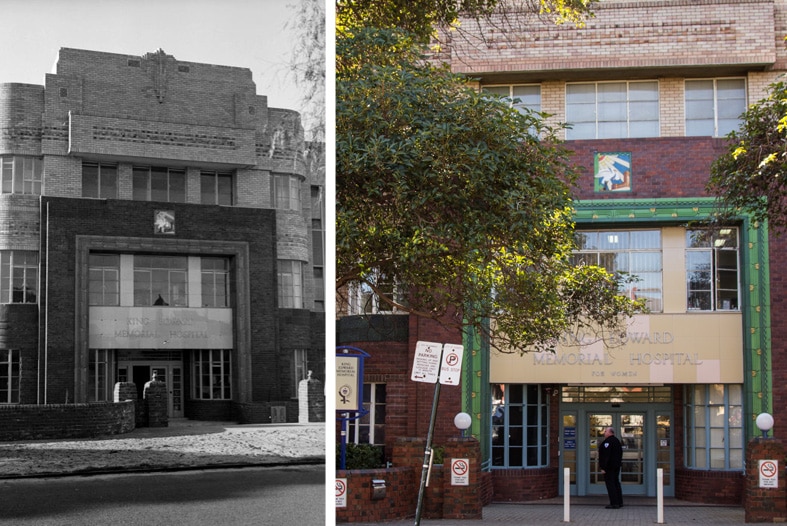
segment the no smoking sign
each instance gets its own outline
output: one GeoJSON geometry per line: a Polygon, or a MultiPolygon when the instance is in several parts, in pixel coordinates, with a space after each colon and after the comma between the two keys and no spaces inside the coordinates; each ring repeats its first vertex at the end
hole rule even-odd
{"type": "Polygon", "coordinates": [[[759,488],[778,488],[778,460],[758,460],[759,482],[759,488]]]}
{"type": "Polygon", "coordinates": [[[461,485],[465,486],[469,485],[469,459],[462,458],[451,459],[451,485],[461,485]]]}

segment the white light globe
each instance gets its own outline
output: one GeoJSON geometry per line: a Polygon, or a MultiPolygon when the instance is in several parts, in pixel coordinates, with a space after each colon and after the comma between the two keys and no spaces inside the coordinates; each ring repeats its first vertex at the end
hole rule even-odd
{"type": "Polygon", "coordinates": [[[774,420],[771,414],[766,413],[762,413],[757,416],[756,420],[756,424],[759,429],[764,432],[771,430],[774,424],[774,420]]]}
{"type": "Polygon", "coordinates": [[[461,412],[455,416],[454,421],[455,426],[459,429],[463,431],[467,429],[471,426],[472,422],[471,416],[467,413],[461,412]]]}

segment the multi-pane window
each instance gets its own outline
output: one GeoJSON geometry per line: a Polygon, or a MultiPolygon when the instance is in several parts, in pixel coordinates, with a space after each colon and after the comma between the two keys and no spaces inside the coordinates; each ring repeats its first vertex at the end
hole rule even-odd
{"type": "Polygon", "coordinates": [[[692,468],[716,470],[742,469],[744,460],[743,450],[744,444],[744,436],[742,412],[742,401],[743,397],[741,385],[711,384],[685,386],[685,437],[686,465],[692,468]]]}
{"type": "Polygon", "coordinates": [[[373,291],[370,285],[365,282],[351,284],[348,289],[348,313],[352,315],[389,314],[401,312],[394,304],[407,306],[407,292],[406,287],[380,272],[376,272],[368,277],[376,284],[377,294],[373,291]]]}
{"type": "Polygon", "coordinates": [[[349,421],[348,442],[358,444],[385,445],[386,390],[386,383],[364,383],[363,388],[363,403],[364,415],[357,419],[349,421]]]}
{"type": "Polygon", "coordinates": [[[231,351],[227,349],[219,350],[194,350],[192,357],[192,394],[195,399],[211,400],[232,399],[231,384],[231,351]]]}
{"type": "Polygon", "coordinates": [[[709,79],[705,80],[686,80],[685,85],[685,136],[707,136],[722,137],[737,129],[741,122],[741,115],[746,111],[746,87],[744,79],[709,79]]]}
{"type": "Polygon", "coordinates": [[[301,177],[294,175],[273,175],[273,198],[274,200],[273,207],[282,210],[291,210],[300,211],[302,206],[301,201],[301,177]]]}
{"type": "Polygon", "coordinates": [[[303,308],[303,262],[295,260],[277,260],[278,272],[278,286],[279,292],[278,296],[280,308],[294,308],[299,309],[303,308]]]}
{"type": "Polygon", "coordinates": [[[117,199],[118,195],[118,188],[117,165],[98,163],[83,163],[82,168],[82,197],[109,199],[117,199]]]}
{"type": "Polygon", "coordinates": [[[174,169],[163,167],[133,167],[133,199],[143,201],[186,202],[186,175],[184,169],[174,169]]]}
{"type": "Polygon", "coordinates": [[[0,251],[0,303],[36,303],[38,287],[38,251],[0,251]]]}
{"type": "Polygon", "coordinates": [[[108,254],[92,253],[89,255],[88,282],[88,295],[89,305],[108,305],[115,306],[119,305],[120,292],[119,287],[120,259],[118,254],[108,254]]]}
{"type": "Polygon", "coordinates": [[[221,257],[200,257],[201,270],[202,307],[229,307],[229,259],[221,257]]]}
{"type": "Polygon", "coordinates": [[[20,362],[20,354],[18,350],[0,349],[0,404],[15,404],[20,402],[20,373],[21,369],[20,362]]]}
{"type": "Polygon", "coordinates": [[[566,119],[570,126],[566,131],[566,139],[570,140],[585,139],[659,137],[659,94],[657,81],[633,81],[629,82],[574,83],[566,85],[566,119]]]}
{"type": "Polygon", "coordinates": [[[523,113],[527,110],[536,112],[540,112],[541,108],[541,90],[539,85],[510,85],[505,86],[486,86],[482,88],[483,92],[500,96],[509,101],[512,107],[523,113]]]}
{"type": "Polygon", "coordinates": [[[532,384],[492,384],[492,466],[513,468],[542,467],[548,465],[548,433],[549,421],[548,400],[540,385],[532,384]]]}
{"type": "Polygon", "coordinates": [[[90,349],[89,354],[88,375],[87,396],[88,402],[103,401],[112,401],[113,391],[112,372],[114,369],[112,362],[112,351],[105,349],[90,349]]]}
{"type": "Polygon", "coordinates": [[[312,218],[312,261],[313,265],[315,298],[314,303],[314,309],[317,311],[324,311],[325,306],[324,271],[324,239],[325,233],[323,225],[324,219],[324,208],[323,191],[321,187],[317,186],[311,186],[312,218]]]}
{"type": "Polygon", "coordinates": [[[645,298],[647,308],[652,312],[661,312],[663,307],[661,232],[657,230],[611,231],[580,231],[576,232],[577,250],[573,255],[573,262],[577,265],[585,264],[603,267],[610,273],[630,278],[628,283],[624,283],[625,290],[620,291],[634,299],[645,298]]]}
{"type": "Polygon", "coordinates": [[[187,280],[188,258],[175,256],[134,255],[134,306],[188,306],[187,287],[187,280]]]}
{"type": "Polygon", "coordinates": [[[738,228],[726,227],[716,230],[686,230],[686,256],[687,302],[688,309],[708,311],[719,310],[735,310],[739,309],[738,294],[739,287],[738,264],[738,228]]]}
{"type": "Polygon", "coordinates": [[[42,184],[42,159],[35,157],[5,155],[0,157],[0,178],[2,182],[1,192],[6,193],[40,195],[42,184]]]}
{"type": "Polygon", "coordinates": [[[233,178],[231,173],[205,171],[201,171],[201,204],[233,205],[233,178]]]}

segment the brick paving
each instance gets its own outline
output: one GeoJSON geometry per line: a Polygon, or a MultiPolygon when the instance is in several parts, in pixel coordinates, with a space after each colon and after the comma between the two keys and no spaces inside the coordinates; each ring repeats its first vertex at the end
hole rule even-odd
{"type": "MultiPolygon", "coordinates": [[[[550,500],[527,504],[495,503],[484,507],[482,520],[445,520],[423,519],[419,523],[424,526],[469,526],[475,524],[515,525],[520,526],[555,524],[567,524],[564,520],[564,507],[562,499],[550,499],[550,500]]],[[[658,510],[655,499],[649,498],[628,499],[629,503],[619,510],[605,510],[605,497],[597,498],[579,498],[572,500],[569,509],[569,523],[575,525],[602,525],[651,526],[658,523],[658,510]]],[[[674,499],[665,499],[663,510],[663,524],[679,526],[705,524],[722,525],[745,525],[745,513],[742,506],[716,506],[700,505],[674,499]]],[[[351,523],[355,526],[368,526],[372,524],[383,524],[393,526],[414,525],[414,518],[381,523],[351,523]]]]}

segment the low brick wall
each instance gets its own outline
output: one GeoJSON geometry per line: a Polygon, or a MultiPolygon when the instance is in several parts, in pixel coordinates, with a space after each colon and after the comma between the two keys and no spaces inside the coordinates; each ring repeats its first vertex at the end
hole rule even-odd
{"type": "Polygon", "coordinates": [[[416,480],[416,471],[409,467],[400,467],[387,469],[371,470],[339,470],[336,474],[337,479],[346,479],[346,507],[336,507],[336,522],[381,522],[415,516],[420,478],[416,480]],[[385,498],[377,500],[372,500],[372,480],[385,480],[386,490],[385,498]]]}
{"type": "Polygon", "coordinates": [[[741,471],[714,471],[690,469],[683,467],[675,467],[675,496],[682,500],[706,504],[729,505],[741,505],[743,502],[745,482],[745,474],[741,471]]]}
{"type": "Polygon", "coordinates": [[[0,441],[9,441],[42,439],[83,438],[126,433],[135,429],[135,401],[124,401],[119,403],[108,402],[37,405],[32,404],[14,405],[0,405],[0,441]]]}

